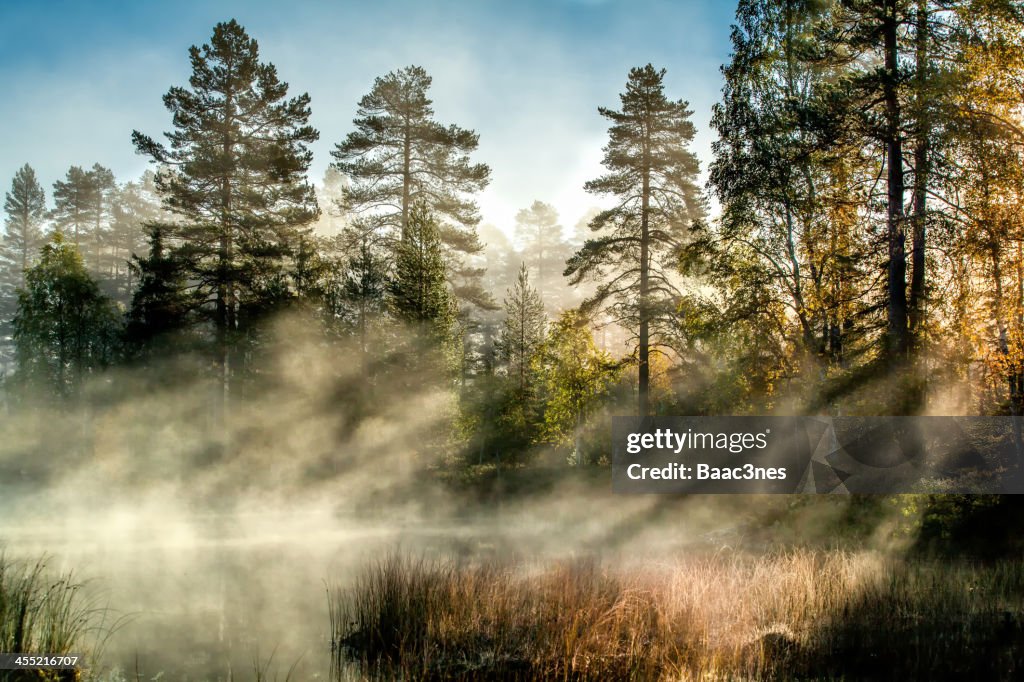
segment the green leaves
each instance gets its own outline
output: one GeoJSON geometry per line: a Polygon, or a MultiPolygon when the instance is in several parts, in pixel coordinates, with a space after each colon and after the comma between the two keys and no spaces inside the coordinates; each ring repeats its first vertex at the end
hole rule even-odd
{"type": "Polygon", "coordinates": [[[76,394],[87,374],[111,362],[116,349],[119,321],[116,311],[86,271],[79,253],[58,232],[50,242],[42,248],[40,261],[26,273],[25,287],[19,291],[17,312],[14,321],[14,336],[19,379],[62,397],[69,397],[76,394]]]}

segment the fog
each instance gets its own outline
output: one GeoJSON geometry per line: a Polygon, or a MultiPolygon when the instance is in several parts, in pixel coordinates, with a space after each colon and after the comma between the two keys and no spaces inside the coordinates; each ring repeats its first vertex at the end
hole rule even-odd
{"type": "MultiPolygon", "coordinates": [[[[211,411],[214,380],[187,378],[181,367],[201,365],[201,359],[184,357],[152,367],[119,369],[93,377],[77,404],[11,408],[0,427],[0,534],[8,559],[47,557],[52,572],[74,572],[94,605],[105,610],[103,631],[116,624],[99,657],[105,667],[150,680],[162,672],[169,676],[252,677],[260,664],[284,674],[295,663],[298,680],[327,674],[329,646],[326,588],[344,589],[364,565],[396,550],[416,556],[537,561],[573,556],[667,557],[689,548],[712,549],[743,544],[740,525],[752,515],[751,499],[727,496],[695,502],[651,496],[612,496],[606,469],[543,468],[536,488],[481,498],[444,479],[442,465],[460,455],[447,433],[454,411],[453,391],[426,375],[383,374],[368,387],[354,350],[321,344],[308,319],[286,317],[275,326],[259,381],[243,387],[229,405],[226,439],[211,411]]],[[[760,500],[762,512],[781,507],[779,502],[760,500]]]]}

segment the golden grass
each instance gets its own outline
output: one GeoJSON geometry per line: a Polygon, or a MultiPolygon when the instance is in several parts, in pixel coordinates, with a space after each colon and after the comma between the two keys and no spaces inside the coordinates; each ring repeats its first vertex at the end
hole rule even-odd
{"type": "Polygon", "coordinates": [[[888,560],[874,553],[798,551],[756,556],[732,553],[689,557],[669,563],[603,564],[593,560],[573,560],[544,566],[419,560],[393,555],[366,568],[352,588],[332,591],[330,599],[334,654],[338,667],[347,657],[361,661],[367,673],[406,679],[573,679],[584,680],[802,679],[954,679],[1011,679],[1021,673],[1024,646],[1024,563],[1010,562],[985,566],[888,560]]]}

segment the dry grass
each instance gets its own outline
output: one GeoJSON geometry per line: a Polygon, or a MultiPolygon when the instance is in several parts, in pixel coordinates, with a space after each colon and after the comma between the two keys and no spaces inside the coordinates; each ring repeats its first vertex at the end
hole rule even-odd
{"type": "Polygon", "coordinates": [[[591,679],[596,680],[781,679],[1011,679],[1020,674],[1024,652],[1024,566],[1020,562],[983,566],[899,562],[866,553],[792,551],[757,557],[736,554],[693,557],[672,563],[605,566],[589,559],[542,566],[416,560],[393,555],[367,568],[352,589],[331,591],[331,617],[336,665],[355,657],[368,673],[405,679],[591,679]]]}

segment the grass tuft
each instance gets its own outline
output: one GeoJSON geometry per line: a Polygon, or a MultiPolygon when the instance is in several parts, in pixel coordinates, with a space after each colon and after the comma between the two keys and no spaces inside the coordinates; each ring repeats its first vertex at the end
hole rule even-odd
{"type": "MultiPolygon", "coordinates": [[[[50,571],[45,557],[33,561],[13,560],[0,553],[0,652],[38,654],[79,654],[89,658],[96,655],[117,624],[108,622],[109,610],[84,594],[84,585],[71,572],[57,575],[50,571]]],[[[11,680],[79,680],[80,671],[68,670],[57,672],[36,672],[0,671],[0,682],[11,680]]]]}

